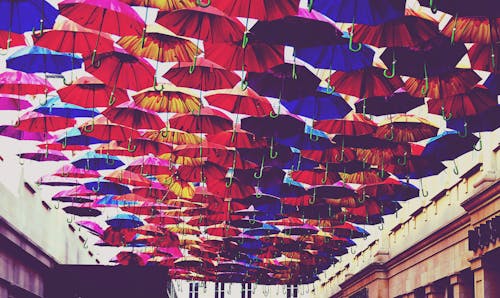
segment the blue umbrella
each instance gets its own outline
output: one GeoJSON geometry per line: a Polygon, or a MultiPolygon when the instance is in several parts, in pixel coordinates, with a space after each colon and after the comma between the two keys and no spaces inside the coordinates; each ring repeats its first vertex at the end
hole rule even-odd
{"type": "Polygon", "coordinates": [[[132,214],[119,214],[114,217],[110,219],[106,220],[106,223],[115,229],[123,229],[136,228],[141,226],[144,225],[144,224],[140,218],[132,214]]]}
{"type": "Polygon", "coordinates": [[[267,235],[278,234],[280,231],[280,229],[272,225],[268,224],[263,224],[263,226],[258,228],[249,229],[244,232],[243,233],[243,234],[251,236],[263,236],[267,235]]]}
{"type": "Polygon", "coordinates": [[[500,75],[492,73],[487,79],[484,83],[484,87],[485,85],[493,94],[500,95],[500,75]]]}
{"type": "Polygon", "coordinates": [[[83,135],[82,135],[80,130],[77,128],[72,128],[70,129],[65,131],[64,136],[59,137],[56,141],[57,142],[62,143],[68,145],[86,145],[86,146],[94,144],[107,143],[107,141],[103,141],[89,136],[83,135]]]}
{"type": "MultiPolygon", "coordinates": [[[[292,136],[284,137],[279,137],[275,138],[276,143],[291,147],[297,149],[295,153],[299,153],[301,149],[302,150],[322,150],[334,147],[336,146],[329,139],[327,134],[321,131],[314,129],[309,126],[305,126],[306,133],[303,133],[292,136]]],[[[301,159],[301,162],[307,161],[301,159]]]]}
{"type": "Polygon", "coordinates": [[[453,160],[462,155],[472,150],[474,146],[479,140],[479,138],[472,134],[468,134],[468,135],[464,137],[460,137],[459,133],[455,131],[445,131],[444,133],[440,134],[433,138],[429,139],[424,149],[421,154],[421,156],[434,158],[434,159],[443,161],[444,160],[453,160]]]}
{"type": "MultiPolygon", "coordinates": [[[[284,165],[283,163],[283,168],[289,169],[293,168],[297,170],[301,169],[304,170],[310,170],[318,166],[318,163],[314,161],[307,159],[302,158],[299,150],[295,150],[292,148],[293,155],[284,165]]],[[[292,139],[288,138],[287,138],[286,142],[288,142],[292,139]]],[[[280,142],[284,143],[283,139],[280,139],[280,142]]],[[[308,139],[308,136],[304,137],[308,139]]],[[[321,148],[320,148],[316,150],[321,150],[321,148]]],[[[315,150],[317,149],[313,149],[311,150],[315,150]]],[[[321,138],[320,141],[321,143],[321,138]]]]}
{"type": "Polygon", "coordinates": [[[141,202],[132,201],[118,200],[114,199],[116,195],[106,195],[101,198],[95,201],[95,205],[98,207],[117,206],[117,207],[124,206],[138,205],[141,202]]]}
{"type": "Polygon", "coordinates": [[[55,20],[58,15],[58,10],[56,9],[50,4],[44,0],[18,0],[14,1],[10,0],[0,0],[0,11],[2,11],[2,18],[0,18],[0,30],[19,33],[23,33],[27,31],[31,31],[34,29],[39,30],[41,26],[41,20],[43,20],[43,28],[52,28],[55,20]]]}
{"type": "Polygon", "coordinates": [[[336,94],[327,94],[326,88],[320,88],[314,94],[288,101],[282,101],[282,103],[290,112],[316,120],[335,119],[340,119],[349,113],[352,109],[340,95],[336,94]]]}
{"type": "Polygon", "coordinates": [[[5,60],[8,68],[25,72],[30,73],[42,72],[45,73],[61,73],[70,70],[81,68],[83,61],[80,55],[76,55],[65,53],[56,52],[45,48],[34,46],[27,47],[24,47],[14,53],[5,60]]]}
{"type": "Polygon", "coordinates": [[[297,48],[296,51],[296,57],[310,64],[316,68],[340,70],[343,71],[348,72],[372,66],[374,55],[374,51],[370,48],[368,46],[362,45],[360,50],[356,52],[351,51],[348,44],[346,42],[345,44],[316,46],[317,47],[297,48]]]}
{"type": "Polygon", "coordinates": [[[118,157],[110,155],[100,154],[91,151],[88,152],[78,159],[72,162],[75,167],[82,168],[86,168],[94,170],[115,169],[119,167],[125,165],[118,157]]]}
{"type": "Polygon", "coordinates": [[[500,127],[500,104],[474,116],[470,116],[462,118],[453,118],[446,122],[446,127],[459,131],[460,135],[464,136],[474,132],[493,131],[500,127]]]}
{"type": "Polygon", "coordinates": [[[91,109],[83,108],[77,105],[62,102],[58,96],[56,96],[49,99],[46,103],[35,109],[35,111],[46,115],[52,115],[59,116],[67,118],[88,117],[94,117],[100,113],[95,109],[91,109]]]}
{"type": "Polygon", "coordinates": [[[314,1],[312,8],[322,13],[334,21],[338,22],[347,23],[355,22],[359,24],[376,25],[395,19],[404,15],[405,1],[397,0],[331,0],[327,1],[314,1]]]}
{"type": "Polygon", "coordinates": [[[391,96],[385,97],[381,96],[371,97],[364,99],[362,99],[355,103],[356,112],[359,113],[368,114],[372,115],[379,116],[390,114],[406,113],[411,110],[424,104],[424,98],[420,98],[414,97],[410,95],[406,92],[394,92],[391,96]]]}
{"type": "Polygon", "coordinates": [[[392,195],[387,195],[377,196],[376,199],[380,201],[405,201],[418,197],[419,197],[420,189],[412,184],[401,181],[403,187],[399,187],[397,192],[392,195]]]}
{"type": "Polygon", "coordinates": [[[95,193],[99,195],[109,195],[107,194],[116,195],[121,195],[131,193],[130,189],[125,185],[120,184],[105,180],[95,180],[97,181],[93,181],[85,183],[84,184],[85,188],[91,190],[95,193]]]}

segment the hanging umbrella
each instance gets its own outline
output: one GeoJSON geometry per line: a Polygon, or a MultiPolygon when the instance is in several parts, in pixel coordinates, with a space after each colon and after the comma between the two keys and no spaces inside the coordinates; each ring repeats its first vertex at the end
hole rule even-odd
{"type": "Polygon", "coordinates": [[[384,64],[390,68],[390,71],[385,73],[387,77],[395,74],[421,78],[428,76],[436,76],[453,70],[458,63],[467,52],[466,46],[462,43],[450,44],[449,40],[443,37],[436,37],[419,44],[417,47],[397,47],[387,48],[380,57],[384,64]]]}
{"type": "Polygon", "coordinates": [[[436,136],[439,127],[423,118],[412,115],[403,114],[387,119],[379,124],[379,126],[374,134],[374,136],[381,139],[384,138],[396,142],[404,143],[409,142],[415,142],[435,136],[436,136]]]}
{"type": "Polygon", "coordinates": [[[310,12],[306,9],[299,8],[295,13],[284,17],[280,19],[270,20],[265,21],[263,20],[257,22],[249,31],[253,34],[249,37],[271,44],[278,44],[299,47],[308,47],[322,45],[336,44],[342,42],[342,32],[330,21],[322,15],[314,11],[310,12]],[[315,32],[314,36],[310,32],[315,32]]]}
{"type": "Polygon", "coordinates": [[[143,225],[144,224],[140,218],[134,215],[130,214],[117,214],[117,215],[110,219],[106,220],[106,223],[112,227],[114,229],[129,229],[139,227],[143,225]]]}
{"type": "Polygon", "coordinates": [[[15,154],[20,157],[19,158],[32,160],[40,162],[53,161],[61,161],[68,160],[68,159],[65,155],[58,151],[52,150],[47,150],[49,149],[45,150],[39,150],[35,152],[21,153],[15,154]]]}
{"type": "Polygon", "coordinates": [[[203,91],[218,89],[225,89],[234,87],[239,80],[239,78],[236,74],[209,60],[202,58],[198,58],[194,63],[186,62],[180,62],[169,70],[163,77],[165,78],[178,87],[184,87],[196,89],[203,91]]]}
{"type": "Polygon", "coordinates": [[[101,113],[111,121],[118,124],[136,129],[154,129],[158,130],[163,128],[165,126],[164,123],[159,116],[155,113],[139,107],[132,102],[127,102],[117,106],[108,108],[101,113]]]}
{"type": "Polygon", "coordinates": [[[87,108],[107,107],[109,104],[109,99],[113,97],[114,103],[118,105],[129,100],[125,89],[118,88],[114,88],[105,84],[101,81],[93,77],[81,77],[72,84],[57,90],[57,92],[63,102],[74,104],[87,108]]]}
{"type": "Polygon", "coordinates": [[[431,0],[419,0],[420,4],[427,7],[431,8],[434,14],[438,10],[439,10],[453,14],[458,14],[468,16],[479,16],[483,15],[488,16],[494,16],[498,14],[496,11],[491,11],[491,8],[494,7],[495,1],[489,0],[483,0],[476,3],[471,3],[468,1],[461,0],[453,1],[444,1],[434,2],[431,0]]]}
{"type": "Polygon", "coordinates": [[[342,118],[348,114],[352,109],[340,95],[334,93],[332,94],[328,94],[327,90],[323,88],[318,88],[320,89],[313,94],[292,100],[287,100],[282,102],[289,112],[317,120],[335,119],[342,118]]]}
{"type": "Polygon", "coordinates": [[[195,0],[185,0],[181,1],[171,0],[164,1],[166,0],[121,0],[121,1],[130,5],[137,6],[145,6],[150,7],[157,8],[163,11],[170,11],[174,10],[187,8],[194,7],[197,5],[195,0]]]}
{"type": "Polygon", "coordinates": [[[55,89],[45,78],[45,80],[33,74],[29,74],[24,72],[18,71],[5,71],[0,74],[0,93],[5,94],[25,95],[28,94],[34,95],[35,94],[45,94],[55,90],[55,89]]]}
{"type": "Polygon", "coordinates": [[[321,168],[316,168],[312,170],[307,170],[291,171],[289,174],[292,179],[298,182],[307,184],[311,186],[321,185],[328,184],[326,185],[333,184],[340,180],[340,176],[335,172],[329,172],[325,169],[321,168]]]}
{"type": "Polygon", "coordinates": [[[205,232],[209,235],[224,237],[237,236],[242,232],[241,230],[227,223],[220,223],[222,224],[217,224],[209,226],[206,228],[205,232]]]}
{"type": "Polygon", "coordinates": [[[121,37],[116,43],[133,55],[151,59],[161,62],[189,62],[193,61],[193,57],[199,56],[202,52],[198,49],[194,43],[185,38],[173,35],[169,35],[156,32],[143,33],[144,38],[140,35],[129,35],[121,37]]]}
{"type": "Polygon", "coordinates": [[[130,193],[130,189],[125,185],[120,184],[111,182],[104,180],[96,180],[98,181],[93,181],[85,183],[84,182],[84,186],[88,189],[91,190],[97,195],[109,195],[107,194],[116,195],[121,195],[125,194],[130,193]]]}
{"type": "Polygon", "coordinates": [[[339,22],[349,23],[354,22],[362,24],[377,25],[386,22],[404,15],[404,4],[396,0],[384,0],[380,1],[366,0],[356,0],[352,1],[348,0],[333,0],[328,2],[314,1],[311,8],[324,14],[333,20],[339,22]]]}
{"type": "Polygon", "coordinates": [[[44,48],[35,46],[31,46],[27,47],[24,47],[15,52],[6,59],[7,68],[23,71],[29,73],[43,72],[48,73],[59,73],[70,70],[81,68],[82,62],[83,62],[82,58],[77,55],[65,53],[61,53],[44,48]]]}
{"type": "Polygon", "coordinates": [[[324,131],[330,134],[337,134],[353,136],[357,136],[370,134],[374,132],[377,127],[376,123],[368,119],[360,114],[352,113],[341,119],[332,119],[315,121],[314,128],[324,131]]]}
{"type": "Polygon", "coordinates": [[[104,231],[101,226],[93,221],[85,220],[81,220],[76,222],[75,222],[78,226],[83,228],[94,235],[100,237],[102,236],[104,231]]]}
{"type": "Polygon", "coordinates": [[[17,127],[18,129],[33,132],[44,132],[55,131],[69,127],[73,126],[77,123],[74,119],[66,118],[58,116],[50,116],[35,112],[27,112],[20,117],[17,127]]]}
{"type": "Polygon", "coordinates": [[[234,3],[230,1],[222,0],[224,1],[214,1],[213,5],[228,15],[234,17],[243,17],[261,20],[271,20],[280,19],[287,16],[296,14],[299,9],[299,0],[274,0],[268,1],[262,0],[256,1],[250,0],[234,3]]]}
{"type": "Polygon", "coordinates": [[[156,176],[159,182],[163,184],[171,192],[181,198],[191,199],[195,194],[195,190],[192,184],[186,181],[179,179],[175,176],[168,174],[161,175],[156,176]]]}
{"type": "Polygon", "coordinates": [[[130,185],[135,186],[145,186],[147,187],[151,185],[151,181],[143,176],[133,172],[126,170],[120,169],[114,171],[108,175],[104,177],[107,180],[113,182],[130,185]]]}
{"type": "Polygon", "coordinates": [[[79,168],[95,170],[110,169],[115,169],[125,164],[118,158],[114,156],[99,154],[94,152],[90,151],[83,155],[79,158],[71,162],[75,167],[79,168]]]}
{"type": "Polygon", "coordinates": [[[232,113],[249,115],[254,116],[264,116],[273,111],[272,106],[266,98],[261,96],[250,88],[243,90],[237,86],[232,89],[227,89],[212,91],[206,94],[205,98],[210,105],[218,107],[232,113]]]}
{"type": "Polygon", "coordinates": [[[141,136],[144,138],[148,138],[154,141],[163,143],[176,144],[200,144],[203,140],[197,135],[174,129],[170,128],[168,130],[164,129],[157,131],[156,130],[152,131],[147,131],[141,136]]]}
{"type": "Polygon", "coordinates": [[[35,29],[39,29],[42,31],[38,34],[43,34],[44,28],[51,28],[54,24],[55,19],[58,15],[58,11],[50,4],[44,0],[42,1],[4,1],[0,2],[0,11],[5,12],[4,17],[0,23],[0,30],[5,30],[9,32],[23,33],[27,31],[31,31],[35,29]]]}
{"type": "Polygon", "coordinates": [[[198,111],[201,106],[201,101],[193,92],[183,88],[176,87],[170,84],[164,84],[157,87],[157,86],[143,90],[133,96],[136,105],[142,108],[157,112],[184,113],[198,111]]]}
{"type": "MultiPolygon", "coordinates": [[[[90,145],[97,144],[105,142],[104,141],[91,137],[82,134],[79,129],[75,128],[66,129],[55,141],[60,144],[62,150],[71,150],[70,147],[75,149],[80,148],[85,148],[90,145]]],[[[55,143],[53,143],[54,147],[59,146],[55,143]]]]}
{"type": "Polygon", "coordinates": [[[192,133],[203,133],[212,134],[231,129],[232,127],[232,120],[227,116],[223,113],[219,111],[209,107],[202,107],[198,112],[187,114],[178,114],[173,117],[169,119],[170,127],[192,133]]]}
{"type": "Polygon", "coordinates": [[[227,170],[217,164],[209,162],[205,162],[204,164],[196,166],[190,166],[182,165],[178,168],[177,173],[180,179],[187,181],[194,182],[205,181],[209,182],[209,180],[214,179],[222,179],[225,177],[227,170]]]}
{"type": "Polygon", "coordinates": [[[356,112],[358,113],[369,114],[377,116],[380,116],[388,114],[392,114],[405,113],[411,110],[424,104],[424,99],[420,97],[414,97],[403,91],[400,89],[388,96],[381,96],[369,97],[365,99],[358,100],[355,104],[356,112]]]}
{"type": "Polygon", "coordinates": [[[92,117],[100,113],[95,109],[89,109],[83,108],[77,105],[62,102],[59,97],[55,96],[56,97],[49,98],[45,103],[34,109],[34,111],[45,115],[52,116],[58,116],[66,118],[73,118],[86,117],[84,118],[92,117]]]}
{"type": "Polygon", "coordinates": [[[53,175],[55,176],[73,178],[96,178],[100,177],[100,175],[97,171],[88,169],[89,170],[82,168],[78,168],[71,164],[67,164],[58,169],[53,175]]]}
{"type": "Polygon", "coordinates": [[[176,34],[211,42],[219,42],[236,41],[240,40],[243,35],[244,31],[243,25],[236,19],[228,16],[213,6],[207,7],[198,7],[188,8],[167,12],[160,12],[156,20],[157,23],[171,30],[176,34]]]}
{"type": "Polygon", "coordinates": [[[228,130],[214,134],[207,135],[206,139],[209,142],[219,144],[228,147],[243,148],[248,149],[265,147],[268,143],[262,138],[257,138],[254,134],[239,128],[232,130],[228,130]]]}
{"type": "MultiPolygon", "coordinates": [[[[108,82],[114,88],[120,88],[136,90],[137,91],[153,86],[153,79],[155,71],[151,65],[143,58],[137,57],[124,52],[121,50],[115,49],[114,51],[97,54],[94,61],[90,59],[85,59],[85,70],[104,82],[108,82]]],[[[114,96],[111,96],[109,102],[111,106],[115,101],[114,96]]]]}
{"type": "Polygon", "coordinates": [[[0,136],[8,137],[11,138],[19,140],[23,140],[44,141],[48,141],[54,139],[54,136],[46,132],[33,132],[21,130],[14,126],[5,125],[1,125],[3,126],[0,126],[0,136]]]}
{"type": "Polygon", "coordinates": [[[134,139],[130,139],[130,141],[119,141],[116,145],[121,146],[129,153],[128,156],[143,156],[151,154],[154,155],[159,155],[166,154],[172,152],[172,146],[164,143],[158,142],[145,138],[138,138],[134,139]],[[131,147],[127,144],[130,143],[131,147]]]}
{"type": "Polygon", "coordinates": [[[490,93],[488,89],[480,85],[478,85],[465,93],[439,99],[431,99],[427,101],[428,112],[434,114],[441,115],[445,118],[455,117],[460,118],[468,116],[473,116],[483,112],[497,105],[497,98],[490,93]]]}
{"type": "Polygon", "coordinates": [[[153,156],[148,156],[146,157],[141,157],[133,161],[128,165],[126,169],[133,172],[138,173],[145,175],[170,175],[173,173],[171,164],[166,160],[153,156]]]}
{"type": "Polygon", "coordinates": [[[80,203],[87,202],[91,202],[93,201],[91,197],[91,196],[95,194],[92,190],[87,189],[84,185],[79,185],[67,190],[64,190],[57,193],[52,197],[52,200],[60,201],[65,202],[75,202],[80,203]]]}
{"type": "Polygon", "coordinates": [[[230,177],[232,178],[215,179],[210,182],[207,187],[210,192],[217,196],[220,196],[226,198],[238,199],[242,199],[247,197],[255,193],[254,187],[247,184],[241,181],[236,177],[230,177]]]}
{"type": "Polygon", "coordinates": [[[392,78],[387,78],[383,76],[383,69],[372,67],[350,72],[337,71],[328,78],[329,87],[330,85],[336,92],[354,96],[361,98],[365,98],[377,96],[390,96],[397,89],[403,86],[403,82],[399,76],[396,76],[392,78]]]}
{"type": "Polygon", "coordinates": [[[397,163],[397,158],[403,158],[401,157],[395,157],[393,162],[385,165],[385,169],[389,172],[395,175],[400,178],[418,179],[431,176],[436,175],[440,173],[447,168],[446,166],[437,160],[433,159],[434,158],[420,156],[408,155],[407,159],[405,164],[397,163]]]}
{"type": "Polygon", "coordinates": [[[26,109],[32,106],[30,102],[26,100],[20,99],[18,96],[17,98],[6,95],[0,95],[0,110],[12,110],[17,111],[26,109]]]}
{"type": "Polygon", "coordinates": [[[446,123],[447,127],[454,129],[460,132],[461,136],[465,136],[472,132],[493,131],[499,127],[500,127],[500,119],[498,116],[500,113],[500,105],[496,105],[495,107],[491,108],[484,112],[477,115],[468,117],[460,118],[453,118],[446,123]]]}
{"type": "Polygon", "coordinates": [[[471,66],[473,69],[486,71],[494,73],[500,73],[500,61],[494,57],[500,57],[500,46],[498,42],[493,45],[474,44],[469,50],[468,53],[469,59],[471,63],[471,66]]]}
{"type": "Polygon", "coordinates": [[[500,26],[500,17],[497,15],[488,17],[488,14],[495,10],[491,10],[486,14],[479,14],[475,15],[471,14],[469,15],[469,11],[462,11],[460,18],[456,13],[454,18],[450,19],[442,31],[443,35],[450,37],[452,43],[457,42],[478,43],[492,45],[492,46],[500,40],[500,35],[497,28],[500,26]],[[463,16],[465,14],[469,16],[463,16]]]}
{"type": "Polygon", "coordinates": [[[424,149],[420,155],[424,157],[429,157],[433,158],[437,160],[453,160],[466,153],[470,151],[476,144],[479,140],[479,138],[472,134],[468,134],[468,135],[464,137],[460,137],[459,133],[455,131],[446,131],[432,138],[427,141],[424,149]]]}
{"type": "Polygon", "coordinates": [[[480,77],[472,70],[468,69],[456,69],[441,75],[432,77],[424,76],[424,79],[410,78],[405,82],[404,88],[411,96],[418,97],[422,97],[424,96],[434,98],[442,98],[466,92],[471,89],[474,85],[480,81],[480,77]]]}
{"type": "Polygon", "coordinates": [[[117,141],[127,141],[131,138],[138,138],[139,134],[136,130],[120,125],[116,124],[112,124],[106,117],[99,117],[82,124],[79,128],[81,134],[87,136],[106,141],[116,140],[117,141]]]}
{"type": "Polygon", "coordinates": [[[362,24],[356,25],[350,30],[354,33],[352,39],[352,41],[359,43],[363,43],[379,47],[404,47],[415,48],[432,39],[439,36],[438,23],[420,18],[416,16],[404,16],[379,25],[371,26],[362,24]]]}

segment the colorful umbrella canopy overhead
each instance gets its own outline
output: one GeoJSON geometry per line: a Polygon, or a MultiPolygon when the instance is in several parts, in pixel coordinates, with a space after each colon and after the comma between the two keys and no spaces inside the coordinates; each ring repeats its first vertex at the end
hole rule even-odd
{"type": "Polygon", "coordinates": [[[57,9],[46,1],[20,1],[0,1],[0,8],[9,13],[0,22],[0,52],[8,68],[0,73],[0,124],[0,137],[10,142],[25,142],[17,157],[20,164],[57,163],[58,167],[35,181],[41,187],[58,187],[51,196],[57,208],[78,219],[78,224],[100,239],[97,245],[123,247],[113,261],[123,265],[152,265],[170,267],[171,278],[268,284],[312,283],[355,243],[351,239],[369,236],[364,226],[382,223],[385,217],[402,208],[397,202],[409,200],[420,194],[413,180],[437,175],[462,154],[483,148],[480,134],[500,128],[498,101],[498,15],[489,1],[419,1],[424,5],[451,15],[439,23],[430,15],[405,10],[405,0],[337,0],[327,1],[265,0],[226,1],[66,0],[59,3],[57,9]],[[151,9],[158,17],[154,20],[147,17],[151,9]]]}

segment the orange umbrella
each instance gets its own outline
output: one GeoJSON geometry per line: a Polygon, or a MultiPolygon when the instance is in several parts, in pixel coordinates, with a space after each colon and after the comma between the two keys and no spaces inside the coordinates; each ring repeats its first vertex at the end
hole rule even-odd
{"type": "Polygon", "coordinates": [[[401,114],[394,117],[387,119],[379,124],[379,126],[374,134],[375,137],[382,139],[387,139],[392,141],[401,143],[416,142],[432,137],[436,136],[439,129],[439,127],[426,119],[412,115],[401,114]]]}
{"type": "Polygon", "coordinates": [[[196,0],[184,0],[180,1],[176,0],[120,0],[133,6],[145,6],[157,8],[163,11],[170,11],[174,10],[187,8],[191,8],[196,6],[196,0]]]}
{"type": "Polygon", "coordinates": [[[490,18],[485,16],[461,17],[456,16],[455,18],[450,19],[441,32],[442,34],[452,38],[452,41],[470,43],[472,42],[477,43],[488,44],[490,45],[500,41],[500,36],[498,29],[500,26],[500,18],[490,18]]]}
{"type": "Polygon", "coordinates": [[[194,196],[195,190],[193,186],[188,182],[177,178],[176,176],[168,175],[158,175],[156,176],[159,182],[169,189],[169,191],[181,198],[191,198],[194,196]]]}
{"type": "Polygon", "coordinates": [[[154,141],[173,144],[201,144],[202,138],[194,134],[189,133],[179,130],[168,128],[170,129],[154,130],[149,130],[145,131],[142,137],[150,139],[154,141]]]}
{"type": "Polygon", "coordinates": [[[485,86],[477,85],[477,86],[465,93],[455,95],[441,99],[431,99],[427,101],[428,111],[430,113],[440,115],[447,118],[453,117],[454,118],[461,118],[469,116],[474,116],[496,106],[497,104],[497,99],[485,86]]]}
{"type": "Polygon", "coordinates": [[[418,97],[424,96],[434,98],[443,98],[466,92],[479,82],[481,78],[471,69],[457,69],[438,76],[430,77],[427,76],[422,79],[414,78],[410,77],[405,83],[404,87],[411,96],[418,97]]]}
{"type": "Polygon", "coordinates": [[[468,54],[471,64],[473,69],[486,71],[498,74],[500,71],[500,62],[498,57],[500,57],[500,43],[497,42],[493,45],[475,44],[469,49],[468,54]]]}
{"type": "Polygon", "coordinates": [[[149,186],[151,185],[151,181],[143,176],[133,172],[127,170],[119,169],[114,171],[110,174],[105,177],[105,179],[106,179],[113,182],[135,186],[149,186]]]}

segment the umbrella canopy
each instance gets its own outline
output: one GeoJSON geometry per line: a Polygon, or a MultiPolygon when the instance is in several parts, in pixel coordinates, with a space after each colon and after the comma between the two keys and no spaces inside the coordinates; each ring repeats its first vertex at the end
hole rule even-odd
{"type": "Polygon", "coordinates": [[[66,53],[61,53],[44,48],[35,46],[28,47],[23,47],[11,55],[6,60],[8,68],[23,71],[29,73],[43,72],[48,73],[60,73],[69,70],[81,68],[83,60],[81,57],[66,53]]]}

